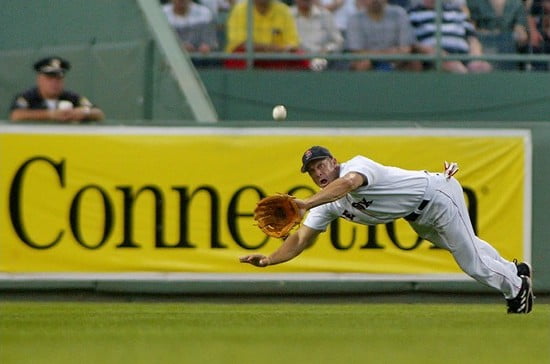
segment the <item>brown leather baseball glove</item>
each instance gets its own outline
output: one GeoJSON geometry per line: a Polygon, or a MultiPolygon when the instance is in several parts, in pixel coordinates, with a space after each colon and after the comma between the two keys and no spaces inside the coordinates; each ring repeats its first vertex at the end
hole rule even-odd
{"type": "Polygon", "coordinates": [[[259,201],[254,212],[254,218],[257,222],[259,227],[266,235],[277,238],[285,238],[293,228],[301,222],[302,216],[298,207],[294,200],[295,197],[285,194],[278,194],[276,195],[266,197],[259,201]]]}

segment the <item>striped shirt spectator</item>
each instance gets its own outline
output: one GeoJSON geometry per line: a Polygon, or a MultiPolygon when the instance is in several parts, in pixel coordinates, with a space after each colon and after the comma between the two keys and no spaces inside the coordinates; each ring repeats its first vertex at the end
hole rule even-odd
{"type": "MultiPolygon", "coordinates": [[[[442,4],[441,25],[441,34],[440,43],[443,55],[448,54],[466,54],[474,56],[478,56],[482,55],[482,46],[477,38],[475,27],[469,20],[468,16],[463,7],[455,1],[447,1],[442,4]]],[[[436,53],[437,40],[437,14],[435,10],[435,0],[422,0],[422,2],[409,10],[409,18],[418,42],[413,48],[415,53],[428,54],[432,54],[436,53]]],[[[445,60],[442,64],[442,70],[455,73],[473,73],[490,72],[492,67],[487,61],[477,60],[463,62],[456,60],[445,60]]],[[[424,62],[424,68],[433,66],[430,62],[424,62]]]]}
{"type": "MultiPolygon", "coordinates": [[[[469,21],[466,14],[460,8],[448,3],[442,3],[443,10],[441,24],[441,47],[447,52],[451,54],[468,54],[470,49],[467,37],[476,36],[475,28],[469,21]]],[[[420,44],[432,47],[436,47],[436,12],[434,8],[421,4],[409,10],[409,17],[417,39],[420,44]]]]}

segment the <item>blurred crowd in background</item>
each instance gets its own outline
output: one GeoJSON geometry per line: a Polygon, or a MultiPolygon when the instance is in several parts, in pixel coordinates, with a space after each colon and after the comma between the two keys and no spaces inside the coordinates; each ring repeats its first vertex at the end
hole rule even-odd
{"type": "Polygon", "coordinates": [[[442,0],[440,5],[442,17],[438,20],[436,0],[250,0],[161,0],[161,4],[169,22],[177,33],[182,46],[192,55],[196,67],[223,67],[231,69],[247,68],[243,57],[234,59],[207,57],[213,53],[242,53],[251,46],[256,53],[315,54],[316,58],[260,59],[254,62],[254,68],[283,69],[339,69],[361,71],[375,70],[382,71],[398,70],[419,71],[433,69],[433,62],[417,61],[372,61],[372,55],[398,55],[421,54],[463,55],[472,56],[467,60],[449,60],[442,63],[441,70],[455,73],[488,72],[495,70],[548,70],[548,62],[484,61],[474,57],[492,54],[547,54],[550,49],[550,0],[442,0]],[[328,61],[321,56],[327,54],[336,55],[345,53],[365,54],[371,56],[350,61],[340,61],[331,56],[328,61]],[[253,41],[247,41],[249,13],[253,15],[253,41]],[[253,3],[252,12],[248,10],[248,3],[253,3]],[[438,35],[438,22],[441,26],[438,35]]]}

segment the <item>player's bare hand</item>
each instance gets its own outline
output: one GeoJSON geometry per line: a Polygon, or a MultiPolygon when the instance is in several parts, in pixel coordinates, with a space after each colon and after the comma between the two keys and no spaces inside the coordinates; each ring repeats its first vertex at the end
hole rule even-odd
{"type": "Polygon", "coordinates": [[[452,177],[458,172],[459,168],[457,163],[455,162],[449,162],[445,161],[444,164],[444,174],[447,180],[448,180],[452,177]]]}
{"type": "Polygon", "coordinates": [[[248,263],[258,267],[265,267],[269,265],[269,258],[264,255],[260,254],[253,254],[245,256],[239,258],[240,262],[243,263],[248,263]]]}

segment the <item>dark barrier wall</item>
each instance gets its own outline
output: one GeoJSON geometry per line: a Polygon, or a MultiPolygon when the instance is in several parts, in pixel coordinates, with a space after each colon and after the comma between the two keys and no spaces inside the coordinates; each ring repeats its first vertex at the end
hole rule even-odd
{"type": "Polygon", "coordinates": [[[423,121],[429,120],[440,121],[546,121],[550,120],[550,74],[543,72],[522,73],[518,72],[500,72],[478,75],[459,75],[443,73],[331,72],[314,73],[310,72],[223,71],[203,70],[200,75],[215,105],[221,120],[267,120],[271,118],[271,108],[278,103],[288,106],[288,120],[315,121],[367,120],[372,121],[390,120],[423,121]]]}

